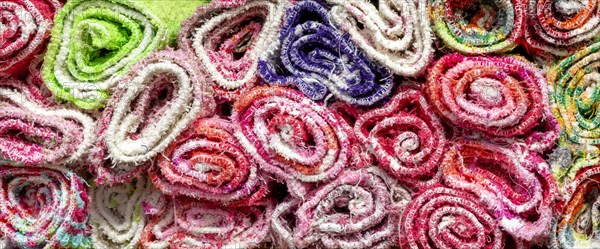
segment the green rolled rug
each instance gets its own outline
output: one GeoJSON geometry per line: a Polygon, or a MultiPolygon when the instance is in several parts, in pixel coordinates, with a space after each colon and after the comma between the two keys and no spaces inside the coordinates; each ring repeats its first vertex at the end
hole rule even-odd
{"type": "Polygon", "coordinates": [[[56,24],[52,31],[43,67],[43,77],[47,86],[58,99],[71,103],[81,108],[91,110],[101,108],[110,95],[110,90],[132,65],[153,51],[175,43],[180,23],[193,14],[197,7],[209,2],[209,0],[174,0],[170,1],[158,0],[69,0],[55,18],[56,24]]]}

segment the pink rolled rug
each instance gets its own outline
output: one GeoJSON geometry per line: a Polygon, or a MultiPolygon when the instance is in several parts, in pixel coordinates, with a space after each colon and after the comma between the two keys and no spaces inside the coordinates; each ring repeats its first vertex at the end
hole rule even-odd
{"type": "Polygon", "coordinates": [[[2,20],[2,32],[0,32],[0,76],[4,77],[9,76],[18,76],[25,73],[29,64],[44,48],[49,37],[50,30],[53,25],[53,17],[61,6],[61,3],[57,0],[11,0],[0,2],[0,17],[2,20]]]}
{"type": "Polygon", "coordinates": [[[96,147],[91,155],[92,166],[95,170],[97,183],[101,184],[105,183],[128,182],[143,171],[150,169],[150,160],[163,151],[182,132],[197,118],[211,115],[214,111],[215,105],[212,95],[212,89],[205,81],[205,77],[199,70],[199,65],[184,52],[167,49],[154,53],[139,62],[133,68],[120,82],[108,103],[98,123],[96,147]]]}
{"type": "Polygon", "coordinates": [[[262,200],[269,192],[267,179],[258,171],[258,167],[250,156],[244,152],[244,149],[233,134],[233,125],[228,121],[217,118],[204,118],[196,121],[163,152],[150,172],[150,177],[155,185],[164,193],[168,195],[179,195],[188,196],[205,201],[223,205],[236,206],[252,205],[262,200]]]}

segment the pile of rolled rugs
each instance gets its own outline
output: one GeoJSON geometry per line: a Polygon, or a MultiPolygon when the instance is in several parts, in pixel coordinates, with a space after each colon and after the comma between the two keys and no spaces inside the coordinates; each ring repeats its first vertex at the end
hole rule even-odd
{"type": "Polygon", "coordinates": [[[600,0],[0,0],[0,249],[25,248],[121,249],[314,248],[487,249],[600,248],[600,0]]]}

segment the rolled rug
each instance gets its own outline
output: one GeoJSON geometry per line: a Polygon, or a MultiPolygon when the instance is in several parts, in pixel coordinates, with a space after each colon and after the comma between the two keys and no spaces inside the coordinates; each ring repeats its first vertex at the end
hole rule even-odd
{"type": "Polygon", "coordinates": [[[567,58],[556,63],[553,67],[549,68],[546,76],[551,87],[550,96],[553,111],[562,127],[562,137],[564,141],[563,145],[570,147],[576,156],[583,156],[587,155],[594,156],[600,153],[596,147],[600,142],[600,116],[597,111],[597,107],[600,102],[600,88],[596,84],[600,78],[600,73],[597,71],[600,66],[600,43],[595,43],[567,58]]]}
{"type": "Polygon", "coordinates": [[[444,45],[453,50],[468,54],[479,54],[500,53],[512,50],[518,43],[523,34],[523,26],[526,20],[525,5],[524,1],[520,0],[495,0],[491,1],[471,0],[466,1],[454,0],[429,0],[429,15],[432,21],[432,25],[437,35],[444,43],[444,45]]]}
{"type": "Polygon", "coordinates": [[[559,194],[557,184],[550,171],[549,166],[542,157],[525,149],[505,147],[490,143],[463,139],[455,142],[445,156],[442,165],[444,183],[452,187],[473,193],[481,199],[482,204],[487,206],[502,228],[508,233],[517,238],[529,241],[539,242],[547,237],[551,225],[554,203],[559,194]]]}
{"type": "Polygon", "coordinates": [[[245,153],[244,149],[233,134],[234,130],[231,122],[218,118],[208,118],[206,119],[199,119],[186,131],[180,136],[157,158],[157,162],[149,173],[154,184],[164,193],[168,195],[181,195],[193,197],[197,199],[214,202],[221,205],[238,206],[252,205],[262,200],[269,193],[267,180],[258,172],[258,168],[250,155],[245,153]]]}
{"type": "Polygon", "coordinates": [[[527,23],[525,27],[524,39],[525,45],[531,52],[546,53],[558,56],[567,56],[579,49],[583,48],[590,43],[600,35],[600,2],[597,0],[575,1],[563,0],[529,0],[527,8],[527,23]]]}
{"type": "Polygon", "coordinates": [[[92,248],[91,236],[91,228],[88,222],[88,197],[83,180],[74,173],[62,167],[49,168],[0,166],[0,208],[2,212],[0,216],[0,231],[13,243],[21,248],[42,248],[46,249],[59,248],[92,248]]]}
{"type": "Polygon", "coordinates": [[[38,98],[28,90],[35,90],[35,86],[31,88],[20,81],[11,78],[0,81],[0,158],[7,163],[15,165],[28,165],[72,163],[83,160],[94,138],[94,121],[86,115],[75,110],[42,106],[37,103],[38,98]]]}
{"type": "Polygon", "coordinates": [[[600,215],[599,211],[600,203],[600,166],[595,165],[587,168],[579,172],[572,183],[567,187],[565,195],[566,201],[563,212],[559,214],[552,240],[554,249],[565,248],[592,248],[598,245],[600,242],[599,232],[600,228],[600,215]]]}
{"type": "Polygon", "coordinates": [[[193,54],[201,63],[204,70],[210,78],[215,90],[215,98],[220,102],[228,102],[235,101],[242,91],[255,85],[259,80],[257,69],[258,60],[260,55],[271,48],[270,44],[277,38],[285,10],[291,4],[286,0],[252,0],[237,4],[220,1],[214,1],[208,6],[199,8],[190,19],[186,21],[179,35],[179,48],[193,54]]]}
{"type": "Polygon", "coordinates": [[[332,22],[332,18],[327,7],[319,2],[308,0],[304,0],[297,3],[288,9],[278,41],[271,45],[271,49],[265,53],[258,65],[260,75],[268,84],[297,87],[310,99],[318,101],[325,100],[331,94],[342,101],[359,106],[370,106],[379,102],[391,93],[393,85],[393,77],[386,69],[367,59],[353,42],[348,35],[339,30],[332,22]]]}
{"type": "Polygon", "coordinates": [[[262,171],[272,174],[280,181],[285,181],[289,186],[293,196],[301,197],[311,188],[307,185],[326,181],[335,177],[349,162],[351,146],[348,132],[350,129],[342,119],[325,108],[309,100],[299,92],[289,88],[260,86],[253,88],[242,96],[234,105],[231,117],[235,130],[234,134],[247,153],[251,155],[262,171]]]}
{"type": "Polygon", "coordinates": [[[415,76],[421,74],[429,63],[433,53],[433,36],[427,15],[427,0],[398,1],[394,0],[378,0],[374,3],[358,0],[325,0],[331,7],[330,15],[337,26],[349,34],[351,39],[363,50],[366,56],[384,66],[395,74],[405,76],[415,76]]]}
{"type": "Polygon", "coordinates": [[[0,1],[0,10],[2,13],[2,26],[0,38],[0,77],[15,76],[19,76],[26,72],[27,66],[33,59],[44,47],[49,37],[50,30],[53,24],[53,17],[61,6],[59,0],[12,0],[8,1],[0,1]]]}
{"type": "Polygon", "coordinates": [[[515,57],[469,57],[458,54],[451,54],[441,57],[430,70],[426,86],[426,92],[433,109],[444,118],[456,126],[481,133],[488,139],[496,142],[509,144],[516,143],[522,144],[530,150],[538,152],[544,152],[553,147],[559,135],[559,126],[551,113],[549,105],[547,84],[541,72],[526,61],[515,57]]]}
{"type": "Polygon", "coordinates": [[[254,248],[266,241],[269,231],[268,218],[272,215],[274,203],[269,201],[262,205],[257,205],[249,207],[225,208],[194,200],[188,200],[184,198],[173,201],[160,216],[153,218],[144,229],[141,242],[142,248],[149,249],[158,249],[175,248],[184,249],[201,248],[206,249],[229,248],[254,248]]]}
{"type": "Polygon", "coordinates": [[[149,179],[141,177],[136,179],[131,183],[121,184],[113,186],[99,186],[93,185],[90,189],[90,198],[91,200],[90,207],[92,234],[91,238],[95,249],[111,249],[115,248],[132,249],[138,248],[144,226],[147,222],[148,218],[145,212],[145,207],[148,203],[157,202],[162,198],[162,194],[154,187],[149,179]]]}
{"type": "Polygon", "coordinates": [[[33,58],[28,68],[28,73],[26,77],[25,84],[26,88],[20,91],[26,95],[34,97],[29,100],[39,105],[44,106],[57,106],[59,103],[54,97],[51,91],[47,87],[44,82],[41,70],[43,62],[43,56],[41,54],[33,58]]]}
{"type": "Polygon", "coordinates": [[[366,169],[349,170],[342,172],[336,179],[321,187],[313,193],[304,197],[304,201],[300,199],[289,200],[278,205],[271,219],[271,228],[277,248],[388,248],[397,244],[397,228],[399,215],[411,200],[411,195],[404,187],[381,170],[376,167],[364,168],[366,169]],[[294,218],[290,220],[290,216],[296,209],[294,218]]]}
{"type": "Polygon", "coordinates": [[[417,187],[422,187],[439,182],[438,166],[440,165],[443,154],[447,149],[447,141],[444,128],[441,122],[426,100],[422,92],[416,89],[402,88],[384,107],[367,112],[358,116],[353,130],[360,142],[368,147],[374,155],[379,166],[389,171],[398,179],[417,187]]]}
{"type": "Polygon", "coordinates": [[[120,78],[139,60],[154,50],[161,48],[168,43],[170,34],[176,33],[179,28],[179,24],[176,20],[183,20],[192,13],[194,9],[205,1],[107,0],[71,0],[61,9],[56,18],[56,24],[52,31],[52,37],[44,61],[43,75],[45,83],[57,98],[64,100],[84,109],[96,109],[103,107],[110,94],[112,87],[116,85],[120,78]]]}
{"type": "Polygon", "coordinates": [[[429,248],[487,248],[491,249],[512,248],[526,249],[522,241],[513,238],[504,232],[494,217],[494,213],[488,210],[483,203],[479,202],[477,197],[465,191],[450,188],[440,185],[435,185],[429,187],[416,196],[414,200],[408,204],[401,217],[399,226],[400,244],[402,248],[424,249],[429,248]]]}
{"type": "Polygon", "coordinates": [[[103,113],[97,128],[98,138],[97,145],[91,156],[92,164],[96,171],[96,178],[98,183],[124,182],[131,179],[140,171],[139,166],[148,169],[147,161],[154,158],[168,146],[182,132],[196,119],[212,115],[215,107],[212,90],[199,70],[198,64],[186,53],[167,49],[152,54],[135,65],[129,73],[121,80],[103,113]]]}

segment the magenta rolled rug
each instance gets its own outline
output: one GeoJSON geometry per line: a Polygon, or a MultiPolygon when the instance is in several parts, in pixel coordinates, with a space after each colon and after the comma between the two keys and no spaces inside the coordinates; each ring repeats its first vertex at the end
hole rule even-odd
{"type": "Polygon", "coordinates": [[[398,179],[417,187],[424,187],[439,182],[438,166],[440,165],[443,154],[447,148],[447,141],[444,128],[442,124],[420,90],[405,88],[399,91],[388,104],[381,108],[372,110],[363,114],[359,115],[355,124],[354,131],[360,142],[370,148],[376,159],[379,166],[389,171],[398,179]]]}
{"type": "Polygon", "coordinates": [[[549,106],[547,83],[542,73],[531,64],[520,58],[512,57],[470,57],[458,54],[451,54],[443,57],[430,69],[425,88],[429,102],[437,113],[457,127],[480,133],[488,139],[500,143],[511,143],[515,141],[525,145],[527,149],[542,153],[553,147],[560,133],[558,124],[551,112],[549,106]]]}
{"type": "Polygon", "coordinates": [[[17,76],[25,73],[29,64],[44,48],[49,37],[50,30],[54,24],[53,17],[61,6],[61,3],[57,0],[11,0],[0,2],[0,8],[2,23],[2,32],[0,32],[0,76],[4,77],[9,76],[17,76]]]}
{"type": "Polygon", "coordinates": [[[502,230],[491,212],[481,203],[477,201],[477,197],[467,192],[438,185],[434,185],[421,192],[405,209],[400,220],[399,231],[401,248],[413,248],[417,249],[436,248],[497,248],[510,248],[521,249],[526,248],[522,242],[513,238],[502,230]]]}

